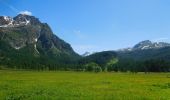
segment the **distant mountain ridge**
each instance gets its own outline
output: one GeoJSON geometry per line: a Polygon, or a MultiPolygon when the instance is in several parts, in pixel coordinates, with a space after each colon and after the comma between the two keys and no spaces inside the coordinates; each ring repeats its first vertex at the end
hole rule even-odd
{"type": "MultiPolygon", "coordinates": [[[[114,52],[117,54],[117,55],[119,59],[128,59],[141,60],[156,59],[168,59],[166,60],[170,59],[170,43],[162,42],[153,42],[149,40],[144,40],[146,41],[142,41],[138,43],[132,47],[121,49],[120,49],[114,52]]],[[[92,54],[89,52],[85,52],[82,56],[87,58],[89,56],[90,56],[89,59],[91,56],[92,55],[96,54],[97,53],[92,54]]],[[[99,54],[101,53],[101,55],[104,51],[102,52],[98,52],[99,54]]]]}
{"type": "Polygon", "coordinates": [[[124,58],[139,60],[154,59],[163,59],[167,60],[170,59],[170,43],[160,42],[152,42],[148,40],[147,40],[140,42],[133,47],[131,48],[119,50],[117,52],[119,56],[119,58],[124,58]]]}
{"type": "Polygon", "coordinates": [[[170,46],[170,43],[160,42],[151,42],[150,40],[147,40],[140,42],[133,47],[133,49],[138,49],[142,50],[147,49],[153,49],[166,47],[170,46]]]}
{"type": "Polygon", "coordinates": [[[157,49],[166,47],[170,47],[170,43],[162,42],[153,42],[149,40],[144,40],[146,41],[142,41],[137,44],[131,48],[126,48],[118,50],[120,52],[125,52],[138,50],[142,50],[153,49],[157,49]]]}
{"type": "Polygon", "coordinates": [[[91,55],[85,57],[81,60],[80,61],[81,64],[88,64],[92,62],[93,62],[101,66],[102,70],[113,71],[120,71],[127,72],[125,71],[138,72],[169,72],[170,70],[170,45],[169,43],[161,42],[152,42],[148,40],[146,40],[138,43],[131,48],[127,48],[115,51],[106,51],[95,53],[91,55]]]}

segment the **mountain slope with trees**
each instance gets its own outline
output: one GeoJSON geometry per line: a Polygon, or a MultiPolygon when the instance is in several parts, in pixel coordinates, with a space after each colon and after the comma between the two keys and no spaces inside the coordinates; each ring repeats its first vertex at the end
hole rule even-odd
{"type": "Polygon", "coordinates": [[[51,29],[48,25],[48,24],[40,22],[38,18],[31,16],[23,14],[20,14],[13,18],[4,16],[0,16],[0,63],[5,66],[12,67],[28,69],[52,69],[50,70],[63,68],[70,65],[75,64],[76,60],[80,58],[78,54],[74,52],[71,46],[63,40],[62,40],[55,35],[53,33],[51,29]]]}
{"type": "Polygon", "coordinates": [[[132,48],[128,50],[121,51],[117,51],[118,56],[119,60],[119,61],[116,66],[118,67],[118,70],[123,71],[135,71],[150,72],[166,72],[170,71],[170,45],[169,43],[159,42],[152,42],[148,40],[144,41],[143,41],[137,44],[132,48]]]}

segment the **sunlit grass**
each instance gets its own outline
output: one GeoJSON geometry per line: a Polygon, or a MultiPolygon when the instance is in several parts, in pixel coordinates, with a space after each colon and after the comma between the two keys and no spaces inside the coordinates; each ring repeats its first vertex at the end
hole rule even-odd
{"type": "Polygon", "coordinates": [[[64,100],[106,100],[143,100],[170,100],[170,82],[169,73],[151,73],[147,74],[141,73],[136,74],[128,73],[99,73],[77,72],[52,72],[46,71],[42,72],[32,71],[0,71],[0,99],[5,100],[3,99],[12,100],[49,100],[53,99],[64,100]]]}

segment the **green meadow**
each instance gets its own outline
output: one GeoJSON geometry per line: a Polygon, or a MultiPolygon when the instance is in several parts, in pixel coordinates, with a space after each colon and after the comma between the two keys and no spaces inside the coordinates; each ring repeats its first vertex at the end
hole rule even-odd
{"type": "Polygon", "coordinates": [[[50,71],[28,71],[0,70],[0,99],[3,100],[170,100],[170,73],[147,73],[149,74],[141,73],[134,74],[132,73],[120,73],[108,72],[96,73],[84,72],[50,71]]]}

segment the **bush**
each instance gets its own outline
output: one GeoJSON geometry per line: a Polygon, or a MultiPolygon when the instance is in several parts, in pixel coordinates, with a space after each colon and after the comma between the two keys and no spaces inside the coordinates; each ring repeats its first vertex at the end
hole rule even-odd
{"type": "Polygon", "coordinates": [[[85,67],[86,71],[101,72],[102,71],[101,67],[97,64],[93,62],[90,63],[86,64],[85,67]]]}
{"type": "Polygon", "coordinates": [[[94,70],[96,72],[102,72],[102,68],[100,66],[96,66],[94,70]]]}

